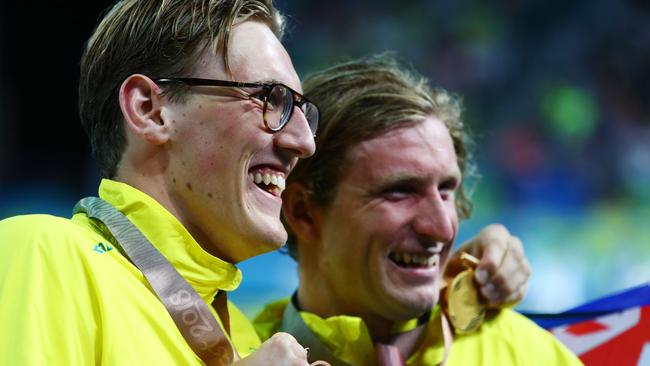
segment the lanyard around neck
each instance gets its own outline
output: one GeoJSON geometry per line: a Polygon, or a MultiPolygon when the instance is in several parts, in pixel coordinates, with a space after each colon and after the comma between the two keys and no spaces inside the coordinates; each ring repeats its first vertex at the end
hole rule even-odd
{"type": "MultiPolygon", "coordinates": [[[[297,304],[297,293],[294,293],[284,310],[279,330],[291,334],[304,346],[310,349],[309,356],[310,360],[320,359],[329,362],[333,366],[353,366],[348,363],[336,357],[333,353],[311,330],[301,317],[297,304]]],[[[378,366],[401,366],[406,365],[406,358],[415,350],[421,339],[428,323],[428,314],[425,321],[414,329],[384,338],[380,340],[375,340],[374,345],[378,366]]],[[[452,331],[445,315],[440,312],[444,349],[443,359],[438,366],[444,366],[450,352],[453,339],[452,331]]]]}
{"type": "MultiPolygon", "coordinates": [[[[110,204],[98,197],[88,197],[79,201],[73,209],[73,213],[85,212],[89,218],[100,220],[111,233],[127,257],[143,274],[160,300],[164,305],[181,333],[194,352],[209,366],[230,365],[235,357],[239,358],[224,331],[220,326],[207,305],[193,288],[176,270],[169,262],[128,218],[110,204]]],[[[214,301],[225,328],[228,329],[227,302],[222,290],[214,301]]]]}
{"type": "MultiPolygon", "coordinates": [[[[424,323],[411,330],[394,335],[384,340],[375,342],[375,349],[377,357],[378,366],[405,366],[408,357],[416,348],[424,333],[428,323],[424,323]]],[[[444,346],[444,353],[442,361],[437,366],[444,366],[450,353],[453,340],[451,328],[444,312],[440,313],[442,331],[444,346]]]]}

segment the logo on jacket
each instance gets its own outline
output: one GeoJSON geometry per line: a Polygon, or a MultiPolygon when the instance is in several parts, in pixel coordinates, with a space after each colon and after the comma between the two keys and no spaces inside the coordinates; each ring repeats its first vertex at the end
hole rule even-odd
{"type": "Polygon", "coordinates": [[[93,249],[95,251],[101,254],[113,250],[113,247],[109,245],[100,242],[94,246],[93,249]]]}

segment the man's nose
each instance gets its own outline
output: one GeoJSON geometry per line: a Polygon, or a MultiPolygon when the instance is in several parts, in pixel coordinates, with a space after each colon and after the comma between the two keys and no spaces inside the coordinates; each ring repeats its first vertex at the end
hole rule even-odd
{"type": "Polygon", "coordinates": [[[414,232],[420,236],[428,238],[438,242],[449,243],[454,240],[456,233],[456,222],[455,205],[444,200],[436,190],[436,193],[420,202],[417,208],[417,212],[412,224],[414,232]]]}
{"type": "Polygon", "coordinates": [[[315,150],[315,143],[313,134],[309,126],[309,124],[302,110],[298,107],[294,107],[294,110],[288,122],[281,131],[277,132],[275,142],[277,146],[285,150],[291,150],[293,154],[300,158],[305,158],[314,154],[315,150]]]}

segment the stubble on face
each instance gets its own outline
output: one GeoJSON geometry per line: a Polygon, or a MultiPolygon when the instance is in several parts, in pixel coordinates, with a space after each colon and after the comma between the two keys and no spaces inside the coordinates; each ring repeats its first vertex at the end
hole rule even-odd
{"type": "Polygon", "coordinates": [[[460,182],[460,175],[452,142],[447,129],[438,119],[431,117],[421,122],[392,130],[373,139],[362,142],[350,150],[345,168],[338,183],[336,196],[330,207],[322,212],[321,239],[313,253],[320,265],[308,283],[301,284],[301,288],[318,287],[325,289],[316,295],[318,307],[328,315],[345,314],[363,317],[372,332],[389,331],[392,323],[417,317],[430,309],[437,301],[440,275],[457,231],[457,219],[453,195],[460,182]]]}

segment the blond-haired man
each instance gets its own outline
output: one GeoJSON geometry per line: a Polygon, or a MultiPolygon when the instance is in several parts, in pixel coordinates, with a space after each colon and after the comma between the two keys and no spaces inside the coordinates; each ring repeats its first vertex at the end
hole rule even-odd
{"type": "Polygon", "coordinates": [[[279,218],[284,181],[298,159],[314,153],[313,135],[318,123],[318,109],[300,94],[301,84],[288,55],[280,42],[284,20],[269,0],[126,0],[116,3],[103,18],[88,43],[82,58],[79,94],[80,114],[104,178],[99,188],[99,199],[80,201],[71,220],[43,215],[18,216],[0,222],[0,365],[220,365],[240,360],[240,364],[277,365],[305,365],[305,351],[290,335],[280,335],[261,345],[250,324],[221,294],[238,287],[242,275],[233,264],[283,245],[287,235],[279,218]],[[273,178],[266,182],[254,179],[259,174],[273,178]]]}
{"type": "Polygon", "coordinates": [[[472,294],[473,282],[478,283],[486,298],[499,298],[500,291],[517,293],[525,285],[527,268],[516,265],[522,254],[521,243],[500,225],[488,227],[462,249],[471,252],[480,248],[479,241],[500,238],[490,249],[501,247],[502,261],[483,260],[475,273],[467,272],[449,284],[449,292],[445,291],[448,313],[442,310],[440,294],[443,280],[457,270],[449,267],[451,247],[457,235],[459,219],[469,216],[471,205],[463,189],[463,181],[470,171],[471,159],[467,146],[467,132],[461,120],[459,100],[443,90],[430,88],[426,80],[390,56],[380,55],[341,64],[315,74],[304,81],[305,92],[322,107],[323,117],[316,140],[317,148],[313,156],[299,162],[287,183],[283,213],[291,233],[290,249],[299,266],[299,286],[293,298],[271,304],[255,319],[262,338],[277,331],[289,332],[311,350],[310,355],[342,366],[399,365],[529,365],[579,365],[580,361],[548,333],[512,310],[495,311],[477,328],[483,312],[477,297],[472,294]],[[452,336],[447,319],[451,319],[458,335],[452,336]]]}

